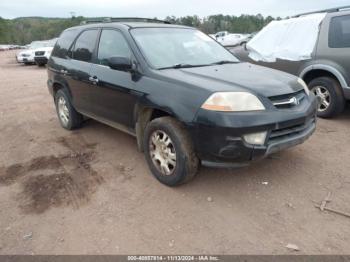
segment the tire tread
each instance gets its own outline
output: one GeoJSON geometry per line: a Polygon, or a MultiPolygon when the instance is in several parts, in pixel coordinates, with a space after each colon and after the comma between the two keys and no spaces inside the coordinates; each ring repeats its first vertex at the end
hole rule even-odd
{"type": "MultiPolygon", "coordinates": [[[[175,119],[167,116],[165,117],[156,118],[147,125],[145,134],[144,145],[144,150],[145,154],[148,154],[148,140],[147,136],[150,132],[149,130],[154,127],[158,127],[165,126],[169,127],[177,137],[177,140],[181,141],[180,146],[181,146],[181,150],[184,154],[185,158],[185,164],[186,162],[185,169],[186,175],[179,181],[174,184],[165,184],[171,186],[177,186],[188,182],[193,179],[196,175],[199,167],[199,161],[195,153],[194,147],[191,139],[184,125],[175,119]]],[[[148,164],[153,164],[152,162],[148,164]]],[[[165,182],[159,181],[163,183],[165,182]]]]}
{"type": "Polygon", "coordinates": [[[65,126],[62,125],[65,129],[72,130],[76,129],[81,127],[83,121],[83,117],[80,113],[76,111],[71,102],[71,99],[68,91],[66,88],[62,88],[58,90],[55,95],[55,102],[57,114],[58,114],[57,101],[60,96],[63,96],[66,100],[70,113],[70,121],[69,125],[65,127],[65,126]]]}
{"type": "Polygon", "coordinates": [[[337,80],[333,78],[325,76],[321,77],[318,77],[309,82],[309,87],[311,90],[313,86],[322,85],[329,90],[333,103],[332,101],[329,109],[328,109],[324,112],[318,112],[318,116],[324,118],[331,118],[336,116],[340,114],[344,110],[345,106],[345,101],[341,86],[337,80]]]}

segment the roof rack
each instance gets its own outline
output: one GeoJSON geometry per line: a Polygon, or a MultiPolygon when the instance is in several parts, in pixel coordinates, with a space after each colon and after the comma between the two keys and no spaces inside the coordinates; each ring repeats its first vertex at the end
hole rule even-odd
{"type": "Polygon", "coordinates": [[[350,4],[349,6],[345,6],[333,8],[321,10],[309,12],[303,13],[293,16],[294,17],[298,17],[312,14],[321,13],[329,13],[338,12],[344,10],[350,9],[350,4]]]}
{"type": "Polygon", "coordinates": [[[81,25],[87,24],[98,23],[103,23],[122,22],[138,22],[155,23],[172,24],[168,21],[161,20],[148,18],[130,17],[115,17],[117,18],[109,17],[104,17],[102,18],[90,19],[81,22],[81,25]]]}

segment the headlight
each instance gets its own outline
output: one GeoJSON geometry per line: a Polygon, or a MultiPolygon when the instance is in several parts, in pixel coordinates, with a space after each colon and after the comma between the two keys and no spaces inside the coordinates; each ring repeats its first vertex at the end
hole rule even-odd
{"type": "Polygon", "coordinates": [[[234,112],[245,111],[254,111],[265,110],[265,108],[259,99],[254,95],[250,93],[246,92],[218,92],[211,95],[201,107],[202,108],[207,110],[216,111],[234,112]]]}
{"type": "Polygon", "coordinates": [[[302,85],[307,95],[309,95],[310,92],[308,87],[306,83],[305,83],[303,79],[299,78],[297,79],[298,83],[302,85]]]}

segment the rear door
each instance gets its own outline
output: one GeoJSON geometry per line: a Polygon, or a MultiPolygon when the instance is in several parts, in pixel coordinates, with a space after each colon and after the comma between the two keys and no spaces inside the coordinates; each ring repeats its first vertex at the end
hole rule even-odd
{"type": "Polygon", "coordinates": [[[90,113],[91,111],[90,95],[92,84],[90,80],[90,73],[94,57],[94,53],[97,42],[99,31],[98,29],[89,29],[83,31],[77,38],[70,51],[71,58],[67,64],[66,68],[64,73],[66,74],[73,99],[73,104],[77,110],[83,113],[90,113]]]}
{"type": "Polygon", "coordinates": [[[328,63],[332,67],[339,71],[347,81],[347,86],[350,86],[350,81],[349,77],[350,73],[350,12],[339,12],[327,16],[323,24],[316,56],[317,60],[322,60],[320,61],[324,63],[328,63]]]}
{"type": "Polygon", "coordinates": [[[49,77],[50,81],[59,83],[64,86],[68,86],[68,77],[65,73],[70,60],[69,52],[70,48],[73,44],[74,41],[79,33],[79,30],[75,29],[70,29],[64,31],[60,36],[52,52],[52,54],[48,62],[48,69],[49,77]]]}
{"type": "Polygon", "coordinates": [[[142,94],[135,90],[136,83],[134,75],[130,72],[122,71],[111,69],[108,65],[108,59],[112,57],[126,57],[134,60],[132,52],[126,40],[120,31],[116,29],[103,29],[101,33],[97,54],[96,64],[92,65],[91,75],[94,79],[98,79],[98,83],[95,83],[91,90],[91,102],[93,106],[93,114],[103,120],[119,124],[130,129],[134,129],[134,119],[133,121],[134,108],[138,98],[142,94]]]}

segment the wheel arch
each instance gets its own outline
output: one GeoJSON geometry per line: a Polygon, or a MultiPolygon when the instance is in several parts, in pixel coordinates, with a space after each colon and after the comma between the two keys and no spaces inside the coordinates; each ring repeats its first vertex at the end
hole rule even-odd
{"type": "Polygon", "coordinates": [[[146,127],[149,122],[157,118],[168,116],[174,117],[176,120],[177,118],[174,113],[173,113],[168,110],[150,106],[139,105],[137,106],[136,106],[134,118],[135,120],[135,130],[137,141],[137,145],[140,152],[143,152],[143,146],[144,132],[146,127]]]}
{"type": "Polygon", "coordinates": [[[305,68],[300,74],[300,78],[302,78],[307,84],[313,80],[314,79],[318,77],[326,76],[331,77],[338,81],[342,88],[348,88],[347,83],[344,77],[339,70],[338,70],[332,66],[320,64],[316,65],[311,65],[305,68]]]}
{"type": "Polygon", "coordinates": [[[70,88],[65,84],[61,82],[57,81],[54,81],[52,85],[53,96],[54,98],[58,90],[62,89],[66,89],[68,92],[71,99],[72,97],[72,96],[70,88]]]}

